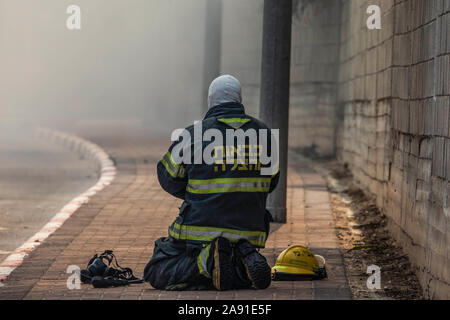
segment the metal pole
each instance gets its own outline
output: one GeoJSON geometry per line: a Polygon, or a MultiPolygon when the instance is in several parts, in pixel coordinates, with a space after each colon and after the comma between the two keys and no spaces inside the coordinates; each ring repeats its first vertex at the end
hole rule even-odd
{"type": "Polygon", "coordinates": [[[286,222],[287,166],[289,111],[290,67],[291,41],[292,13],[292,0],[264,0],[263,36],[261,81],[260,112],[261,120],[273,129],[280,129],[280,137],[279,153],[280,161],[280,178],[278,186],[268,198],[267,208],[272,214],[276,222],[286,222]]]}
{"type": "Polygon", "coordinates": [[[210,84],[214,79],[220,75],[221,54],[222,24],[222,0],[207,0],[206,3],[205,36],[204,61],[203,84],[203,112],[207,112],[208,108],[207,102],[208,90],[210,84]]]}

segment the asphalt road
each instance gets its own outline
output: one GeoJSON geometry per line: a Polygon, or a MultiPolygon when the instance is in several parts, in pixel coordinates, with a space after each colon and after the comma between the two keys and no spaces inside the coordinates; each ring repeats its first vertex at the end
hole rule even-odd
{"type": "Polygon", "coordinates": [[[90,161],[83,159],[77,154],[63,147],[34,136],[31,131],[23,128],[0,127],[0,262],[39,230],[69,201],[96,183],[98,176],[95,165],[90,161]]]}

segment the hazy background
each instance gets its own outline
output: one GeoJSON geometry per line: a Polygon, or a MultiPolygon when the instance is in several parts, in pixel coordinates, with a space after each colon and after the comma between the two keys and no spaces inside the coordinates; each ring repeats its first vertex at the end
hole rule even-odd
{"type": "MultiPolygon", "coordinates": [[[[0,262],[16,248],[40,229],[67,202],[93,185],[98,178],[95,163],[45,139],[33,137],[32,130],[35,126],[42,125],[86,136],[93,129],[99,137],[103,131],[115,137],[127,135],[127,130],[135,132],[156,130],[164,134],[169,145],[169,132],[176,128],[188,126],[202,117],[205,110],[205,55],[210,53],[205,47],[207,0],[0,0],[0,262]],[[68,5],[77,4],[81,9],[81,30],[69,30],[66,26],[68,5]],[[144,130],[132,130],[143,125],[144,130]]],[[[220,65],[216,63],[217,74],[220,65]]]]}
{"type": "Polygon", "coordinates": [[[205,0],[70,0],[0,0],[0,118],[10,123],[37,122],[48,125],[62,123],[68,119],[72,122],[85,123],[89,121],[119,119],[143,124],[170,131],[175,127],[188,125],[201,117],[205,109],[203,95],[203,61],[205,53],[205,0]],[[73,3],[81,7],[81,30],[70,30],[66,29],[67,7],[73,3]]]}

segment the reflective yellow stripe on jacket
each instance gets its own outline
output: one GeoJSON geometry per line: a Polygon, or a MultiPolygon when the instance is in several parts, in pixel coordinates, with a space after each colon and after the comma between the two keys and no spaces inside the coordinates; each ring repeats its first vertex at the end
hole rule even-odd
{"type": "Polygon", "coordinates": [[[170,152],[167,152],[161,160],[161,162],[164,166],[169,174],[174,178],[184,178],[185,176],[185,170],[183,166],[181,165],[176,164],[173,159],[170,152]]]}
{"type": "Polygon", "coordinates": [[[199,273],[203,275],[208,278],[211,278],[211,276],[208,271],[207,268],[207,263],[209,256],[211,248],[211,244],[209,244],[203,248],[198,256],[197,260],[197,264],[199,271],[199,273]]]}
{"type": "Polygon", "coordinates": [[[218,121],[226,124],[234,128],[235,129],[237,129],[241,127],[245,124],[251,121],[251,119],[245,118],[220,118],[222,119],[218,119],[218,121]]]}
{"type": "Polygon", "coordinates": [[[169,234],[174,238],[180,240],[192,240],[196,241],[209,242],[218,237],[224,237],[232,242],[236,242],[241,239],[245,239],[256,246],[264,247],[267,236],[266,232],[260,231],[245,231],[225,228],[207,227],[200,226],[180,225],[177,223],[173,223],[169,228],[169,234]]]}
{"type": "Polygon", "coordinates": [[[211,179],[203,180],[189,179],[188,184],[186,190],[191,193],[200,194],[220,193],[235,192],[269,192],[270,187],[271,177],[254,177],[250,178],[227,178],[211,179]]]}

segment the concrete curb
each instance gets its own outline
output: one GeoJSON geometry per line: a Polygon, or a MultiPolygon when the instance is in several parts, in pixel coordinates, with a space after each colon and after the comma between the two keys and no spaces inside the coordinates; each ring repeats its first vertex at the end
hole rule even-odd
{"type": "Polygon", "coordinates": [[[43,138],[65,147],[82,155],[92,161],[95,161],[99,167],[100,177],[96,184],[69,202],[39,231],[7,257],[0,265],[0,286],[2,286],[1,282],[4,282],[14,269],[21,265],[26,257],[37,247],[54,232],[80,207],[88,202],[90,198],[112,183],[116,175],[117,170],[109,156],[101,147],[89,141],[74,135],[51,129],[45,128],[36,128],[35,133],[38,137],[43,138]]]}

